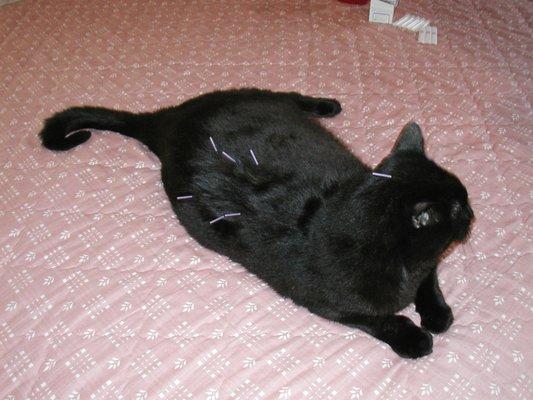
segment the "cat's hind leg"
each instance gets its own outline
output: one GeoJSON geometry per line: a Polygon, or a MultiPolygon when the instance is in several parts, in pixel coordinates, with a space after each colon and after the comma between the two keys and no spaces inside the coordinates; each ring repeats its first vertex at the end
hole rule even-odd
{"type": "Polygon", "coordinates": [[[340,113],[342,109],[341,105],[336,99],[328,98],[323,98],[307,96],[296,93],[276,93],[281,96],[286,97],[296,104],[298,108],[313,117],[333,117],[340,113]]]}

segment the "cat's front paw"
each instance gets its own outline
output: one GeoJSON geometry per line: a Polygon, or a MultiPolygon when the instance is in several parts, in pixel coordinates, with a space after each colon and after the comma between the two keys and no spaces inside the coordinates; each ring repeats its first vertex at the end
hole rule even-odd
{"type": "Polygon", "coordinates": [[[425,330],[417,326],[409,320],[410,324],[405,324],[402,329],[398,330],[392,339],[387,342],[395,352],[402,357],[407,358],[418,358],[432,353],[433,341],[431,334],[425,330]]]}
{"type": "Polygon", "coordinates": [[[452,311],[450,307],[446,305],[447,306],[436,308],[427,313],[421,314],[421,326],[433,333],[442,333],[448,330],[454,320],[452,311]]]}

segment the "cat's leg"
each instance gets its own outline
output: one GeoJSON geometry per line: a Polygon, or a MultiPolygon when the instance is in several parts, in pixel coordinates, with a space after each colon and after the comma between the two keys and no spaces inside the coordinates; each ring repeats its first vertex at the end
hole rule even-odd
{"type": "Polygon", "coordinates": [[[453,321],[453,315],[451,309],[446,303],[438,283],[437,273],[435,268],[423,281],[418,289],[415,301],[416,311],[421,315],[421,325],[430,331],[436,333],[440,333],[444,332],[449,328],[453,321]]]}
{"type": "Polygon", "coordinates": [[[392,315],[369,316],[357,314],[343,315],[331,310],[319,308],[314,309],[310,308],[311,311],[323,317],[363,331],[386,343],[399,355],[406,358],[418,358],[431,353],[433,344],[432,335],[425,330],[417,326],[408,318],[404,316],[392,315]]]}
{"type": "Polygon", "coordinates": [[[321,98],[302,95],[298,93],[279,93],[278,91],[277,95],[288,98],[293,102],[303,111],[315,117],[333,117],[341,112],[342,108],[340,104],[337,100],[330,98],[321,98]]]}

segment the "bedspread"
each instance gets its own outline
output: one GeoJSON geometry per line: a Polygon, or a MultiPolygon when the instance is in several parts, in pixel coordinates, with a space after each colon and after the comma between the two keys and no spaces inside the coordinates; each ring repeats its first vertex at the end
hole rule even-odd
{"type": "MultiPolygon", "coordinates": [[[[415,34],[386,25],[368,23],[368,6],[352,6],[331,0],[232,1],[109,0],[26,0],[0,7],[0,399],[394,399],[533,399],[532,324],[532,107],[533,4],[525,0],[501,1],[472,0],[450,1],[402,0],[396,10],[396,19],[409,12],[429,19],[439,32],[438,45],[418,44],[415,34]],[[336,118],[323,122],[356,154],[372,166],[387,154],[403,123],[415,119],[425,131],[428,155],[458,175],[468,187],[477,219],[469,242],[447,255],[440,268],[441,287],[455,314],[455,322],[448,333],[435,336],[433,354],[418,360],[401,359],[382,343],[359,331],[321,319],[274,293],[268,286],[227,259],[202,248],[187,235],[172,212],[161,185],[158,160],[140,142],[107,132],[95,133],[89,142],[69,152],[53,153],[42,148],[36,136],[45,117],[70,105],[91,104],[143,112],[176,103],[212,89],[251,86],[338,98],[345,110],[336,118]]],[[[419,322],[412,306],[403,312],[419,322]]]]}

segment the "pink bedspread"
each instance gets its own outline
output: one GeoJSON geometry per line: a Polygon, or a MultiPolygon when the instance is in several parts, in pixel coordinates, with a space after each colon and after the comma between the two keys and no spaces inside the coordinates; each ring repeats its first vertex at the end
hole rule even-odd
{"type": "MultiPolygon", "coordinates": [[[[438,46],[417,44],[415,34],[367,22],[368,6],[357,7],[326,0],[291,1],[27,0],[0,8],[0,395],[1,399],[403,399],[533,399],[532,248],[532,44],[533,4],[526,0],[504,1],[469,0],[453,1],[402,0],[395,17],[409,12],[428,18],[439,28],[438,46]],[[425,130],[429,155],[461,177],[470,192],[477,219],[470,242],[450,253],[441,266],[442,287],[457,319],[449,332],[435,337],[434,353],[417,361],[401,359],[381,343],[363,333],[324,320],[282,298],[241,267],[197,245],[174,217],[161,186],[158,160],[136,141],[108,133],[95,134],[89,142],[70,152],[55,154],[40,147],[37,137],[43,118],[69,105],[90,104],[136,110],[148,110],[176,103],[210,89],[251,86],[337,97],[345,107],[342,115],[325,123],[360,157],[373,166],[386,154],[403,123],[416,119],[425,130]]],[[[412,307],[405,313],[419,321],[412,307]]]]}

